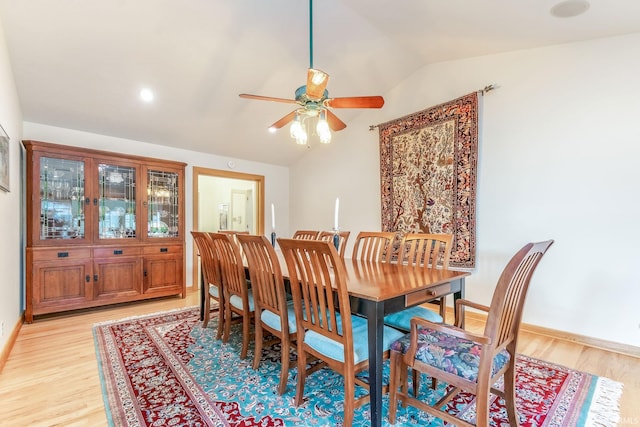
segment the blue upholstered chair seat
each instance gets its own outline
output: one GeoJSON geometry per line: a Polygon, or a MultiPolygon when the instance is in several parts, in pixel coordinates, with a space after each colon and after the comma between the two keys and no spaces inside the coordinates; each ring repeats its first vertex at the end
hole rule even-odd
{"type": "MultiPolygon", "coordinates": [[[[344,347],[343,345],[316,332],[310,330],[305,333],[305,343],[315,350],[335,360],[344,362],[344,347]]],[[[351,315],[354,347],[354,363],[356,364],[368,359],[368,331],[367,320],[359,316],[351,315]]],[[[395,329],[385,326],[383,337],[383,351],[389,350],[391,344],[402,337],[403,333],[395,329]]],[[[338,317],[338,330],[341,331],[342,327],[341,317],[338,317]]]]}
{"type": "Polygon", "coordinates": [[[413,306],[399,312],[390,314],[384,317],[384,324],[405,331],[410,331],[410,321],[412,317],[417,317],[425,319],[435,323],[442,323],[443,319],[441,316],[433,311],[421,306],[413,306]]]}
{"type": "Polygon", "coordinates": [[[218,286],[211,284],[209,286],[209,294],[213,297],[219,299],[220,295],[219,288],[218,286]]]}
{"type": "MultiPolygon", "coordinates": [[[[267,309],[264,309],[261,314],[261,319],[263,323],[276,330],[281,332],[281,323],[280,316],[267,309]]],[[[288,314],[288,325],[290,333],[294,333],[297,331],[297,327],[295,313],[293,305],[293,301],[289,301],[287,310],[288,314]]]]}
{"type": "MultiPolygon", "coordinates": [[[[471,381],[477,381],[480,356],[482,346],[467,339],[457,337],[422,326],[418,333],[418,345],[415,359],[436,368],[471,381]]],[[[503,350],[494,357],[492,369],[492,376],[509,362],[510,356],[507,350],[503,350]]],[[[404,354],[408,349],[410,341],[410,333],[391,344],[391,350],[404,354]]]]}
{"type": "MultiPolygon", "coordinates": [[[[229,300],[229,303],[233,306],[239,309],[243,309],[243,304],[242,299],[240,296],[236,295],[232,295],[229,300]]],[[[255,311],[254,300],[253,295],[251,290],[248,291],[249,311],[252,311],[251,312],[255,311]]]]}

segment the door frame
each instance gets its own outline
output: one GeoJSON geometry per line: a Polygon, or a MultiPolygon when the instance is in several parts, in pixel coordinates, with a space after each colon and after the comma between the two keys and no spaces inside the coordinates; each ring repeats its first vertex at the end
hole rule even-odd
{"type": "MultiPolygon", "coordinates": [[[[192,223],[194,228],[199,225],[199,177],[203,176],[235,179],[255,182],[256,190],[254,195],[256,208],[256,213],[257,235],[264,235],[264,209],[265,177],[261,175],[207,168],[193,166],[193,197],[192,208],[193,214],[192,223]]],[[[192,268],[194,289],[198,289],[194,286],[199,286],[198,277],[199,271],[198,264],[197,247],[193,244],[193,270],[192,268]]]]}

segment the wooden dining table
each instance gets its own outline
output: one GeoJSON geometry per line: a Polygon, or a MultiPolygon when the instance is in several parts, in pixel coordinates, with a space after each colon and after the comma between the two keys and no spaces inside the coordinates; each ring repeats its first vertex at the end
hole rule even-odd
{"type": "MultiPolygon", "coordinates": [[[[471,274],[467,271],[411,266],[395,263],[373,262],[344,259],[348,278],[347,282],[352,313],[364,316],[367,320],[368,325],[370,404],[371,426],[381,426],[384,416],[382,412],[383,378],[383,320],[385,315],[441,297],[452,294],[456,300],[465,296],[465,278],[471,274]]],[[[286,264],[278,250],[285,281],[287,274],[286,264]]],[[[207,295],[202,291],[202,302],[207,295]]]]}

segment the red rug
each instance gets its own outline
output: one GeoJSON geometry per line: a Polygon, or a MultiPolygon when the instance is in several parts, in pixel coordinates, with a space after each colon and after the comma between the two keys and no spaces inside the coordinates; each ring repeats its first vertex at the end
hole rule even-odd
{"type": "MultiPolygon", "coordinates": [[[[265,349],[260,368],[255,371],[251,368],[252,353],[242,362],[239,358],[239,330],[226,345],[215,339],[215,321],[211,321],[208,328],[201,328],[196,307],[98,324],[93,328],[108,420],[110,426],[261,426],[341,426],[343,396],[340,376],[327,369],[321,370],[309,377],[305,391],[306,402],[298,408],[293,403],[295,388],[295,368],[290,372],[287,392],[282,397],[276,393],[279,371],[279,347],[265,349]]],[[[615,426],[619,417],[618,406],[622,385],[610,380],[524,356],[518,356],[517,403],[523,427],[546,426],[615,426]]],[[[442,422],[418,411],[400,409],[396,426],[441,426],[442,422]]],[[[450,409],[466,418],[473,417],[473,396],[461,395],[450,409]]],[[[501,399],[496,398],[492,407],[492,426],[509,426],[501,399]]],[[[354,426],[369,426],[368,404],[356,411],[354,426]]],[[[446,385],[442,385],[431,397],[436,398],[446,385]]],[[[385,414],[388,403],[385,397],[385,414]]]]}

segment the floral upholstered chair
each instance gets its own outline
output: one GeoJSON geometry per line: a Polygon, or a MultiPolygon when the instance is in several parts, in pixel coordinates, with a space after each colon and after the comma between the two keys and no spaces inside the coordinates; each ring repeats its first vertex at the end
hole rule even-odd
{"type": "Polygon", "coordinates": [[[461,391],[466,391],[476,395],[476,426],[489,427],[490,392],[504,398],[510,426],[518,427],[519,421],[515,405],[515,370],[517,339],[524,305],[531,278],[542,257],[554,241],[549,241],[527,244],[511,258],[499,279],[489,307],[461,299],[456,301],[457,306],[455,326],[431,322],[418,318],[411,319],[411,332],[391,345],[391,370],[389,412],[389,421],[395,424],[398,400],[404,405],[409,404],[452,424],[469,427],[474,425],[440,409],[461,391]],[[416,393],[408,394],[408,368],[424,373],[451,386],[446,395],[432,406],[420,400],[416,393]],[[483,335],[463,330],[465,306],[487,312],[487,319],[483,335]],[[501,377],[504,381],[503,391],[493,387],[501,377]]]}

